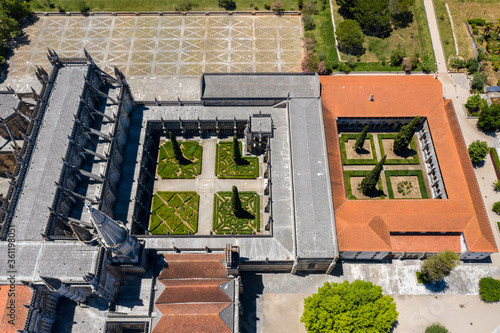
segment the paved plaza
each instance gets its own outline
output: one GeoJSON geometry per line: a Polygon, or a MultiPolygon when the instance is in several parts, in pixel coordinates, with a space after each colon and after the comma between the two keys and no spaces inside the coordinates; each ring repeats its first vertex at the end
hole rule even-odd
{"type": "Polygon", "coordinates": [[[173,75],[198,75],[204,72],[289,72],[300,71],[300,62],[302,55],[302,30],[300,16],[162,16],[133,16],[121,17],[109,16],[89,17],[41,16],[36,23],[25,28],[29,43],[16,49],[14,55],[9,61],[8,75],[16,77],[34,76],[35,66],[50,67],[46,56],[47,48],[54,49],[62,57],[82,57],[84,47],[101,68],[107,72],[111,72],[113,66],[118,66],[128,78],[133,77],[173,75]]]}

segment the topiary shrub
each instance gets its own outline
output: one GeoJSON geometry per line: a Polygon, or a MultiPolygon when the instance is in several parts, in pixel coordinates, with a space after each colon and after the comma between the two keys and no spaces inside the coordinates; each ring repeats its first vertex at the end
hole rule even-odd
{"type": "Polygon", "coordinates": [[[439,323],[434,323],[426,328],[425,333],[449,333],[449,331],[446,327],[439,323]]]}
{"type": "Polygon", "coordinates": [[[477,140],[476,140],[469,145],[468,150],[469,155],[472,162],[474,163],[478,163],[484,160],[484,159],[487,155],[489,153],[489,149],[487,143],[488,142],[477,140]]]}
{"type": "Polygon", "coordinates": [[[365,125],[362,131],[359,136],[358,136],[354,145],[354,149],[357,151],[361,150],[363,147],[367,134],[369,127],[368,125],[365,125]]]}
{"type": "Polygon", "coordinates": [[[485,277],[480,279],[479,283],[480,293],[481,299],[486,302],[496,302],[500,301],[500,280],[495,279],[491,277],[485,277]]]}
{"type": "Polygon", "coordinates": [[[492,210],[496,213],[500,215],[500,200],[499,202],[495,202],[493,205],[492,210]]]}

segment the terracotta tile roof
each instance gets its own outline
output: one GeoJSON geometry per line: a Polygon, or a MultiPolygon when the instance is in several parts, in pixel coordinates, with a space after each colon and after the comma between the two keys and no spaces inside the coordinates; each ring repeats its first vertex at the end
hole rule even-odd
{"type": "Polygon", "coordinates": [[[426,252],[442,252],[446,250],[450,250],[457,253],[461,252],[460,235],[392,235],[391,238],[393,251],[396,252],[421,253],[426,252]]]}
{"type": "Polygon", "coordinates": [[[10,285],[0,285],[0,333],[12,333],[23,329],[27,318],[28,309],[22,305],[29,305],[30,303],[32,293],[29,287],[22,285],[15,285],[15,297],[9,297],[9,293],[10,285]],[[9,309],[6,308],[10,303],[12,299],[15,301],[15,318],[14,325],[8,321],[12,320],[9,309]]]}
{"type": "MultiPolygon", "coordinates": [[[[441,83],[430,76],[339,76],[321,77],[323,112],[338,240],[340,251],[404,251],[406,240],[408,248],[415,248],[415,239],[428,236],[411,236],[417,238],[404,238],[398,237],[395,246],[393,233],[410,232],[419,232],[464,233],[469,252],[496,252],[497,249],[474,173],[451,101],[443,99],[441,83]],[[413,117],[419,115],[427,118],[445,186],[448,199],[404,200],[347,200],[345,191],[336,120],[340,117],[413,117]],[[368,99],[373,93],[374,101],[368,99]]],[[[431,238],[422,238],[422,247],[436,248],[431,242],[423,241],[431,238]]],[[[455,242],[449,241],[448,245],[458,249],[455,242]]]]}
{"type": "Polygon", "coordinates": [[[209,332],[218,333],[233,331],[225,321],[232,317],[233,305],[231,284],[233,279],[227,278],[227,270],[224,266],[224,254],[173,254],[163,256],[167,264],[159,275],[158,280],[166,287],[154,303],[163,316],[154,328],[153,333],[173,332],[177,333],[190,332],[209,332]]]}

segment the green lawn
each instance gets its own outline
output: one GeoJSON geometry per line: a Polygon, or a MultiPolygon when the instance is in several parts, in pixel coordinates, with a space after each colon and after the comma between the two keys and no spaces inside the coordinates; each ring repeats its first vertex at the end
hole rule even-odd
{"type": "MultiPolygon", "coordinates": [[[[355,170],[357,171],[351,170],[344,170],[344,176],[346,192],[347,198],[350,200],[355,200],[359,199],[357,197],[353,195],[352,191],[351,182],[351,177],[365,177],[371,171],[369,170],[355,170]]],[[[385,199],[385,195],[383,191],[383,186],[382,179],[380,176],[378,183],[378,190],[380,197],[380,199],[385,199]]]]}
{"type": "Polygon", "coordinates": [[[217,192],[214,196],[213,231],[217,234],[250,234],[260,231],[260,210],[259,195],[255,192],[239,192],[242,208],[246,211],[246,216],[239,218],[233,215],[231,211],[231,192],[217,192]]]}
{"type": "MultiPolygon", "coordinates": [[[[390,178],[392,176],[416,176],[418,179],[419,187],[413,186],[412,192],[418,188],[421,194],[422,199],[428,199],[427,191],[423,177],[423,174],[421,170],[386,170],[385,173],[386,180],[389,198],[394,200],[394,190],[390,178]]],[[[400,199],[406,199],[405,197],[400,199]]]]}
{"type": "MultiPolygon", "coordinates": [[[[374,139],[372,134],[367,134],[367,139],[369,140],[371,147],[371,151],[374,157],[370,159],[348,159],[345,145],[346,141],[351,140],[355,140],[360,134],[347,134],[343,133],[339,140],[340,144],[342,159],[342,163],[345,165],[362,165],[377,164],[378,161],[375,149],[374,139]]],[[[365,147],[367,145],[365,139],[365,147]]]]}
{"type": "MultiPolygon", "coordinates": [[[[156,0],[84,0],[90,7],[92,11],[171,11],[175,10],[175,5],[181,2],[181,0],[168,0],[166,1],[156,0]]],[[[34,11],[58,11],[58,4],[66,11],[79,11],[79,1],[65,0],[33,0],[30,3],[34,11]]],[[[265,0],[237,0],[235,11],[253,11],[258,10],[262,11],[266,10],[264,4],[273,4],[273,1],[265,0]]],[[[192,0],[192,11],[225,11],[225,9],[218,6],[218,0],[192,0]]],[[[295,0],[282,0],[285,6],[285,10],[298,10],[298,2],[295,0]]]]}
{"type": "Polygon", "coordinates": [[[157,192],[153,198],[152,211],[149,230],[154,235],[164,235],[169,234],[180,235],[193,234],[197,232],[198,226],[198,218],[199,196],[196,192],[157,192]]]}
{"type": "MultiPolygon", "coordinates": [[[[409,148],[402,152],[402,156],[412,156],[412,158],[391,159],[387,158],[384,164],[388,165],[395,164],[419,164],[419,160],[417,152],[417,146],[416,148],[415,138],[412,138],[409,148]]],[[[382,156],[386,155],[385,152],[382,139],[392,139],[396,137],[397,133],[392,134],[390,133],[379,133],[378,138],[380,150],[382,156]]]]}
{"type": "Polygon", "coordinates": [[[329,1],[327,1],[324,9],[319,11],[317,15],[313,15],[315,22],[315,29],[312,31],[316,37],[317,42],[314,50],[317,55],[321,55],[325,56],[328,62],[332,64],[334,63],[338,63],[338,57],[337,50],[335,46],[335,36],[333,30],[333,24],[332,22],[329,1]]]}
{"type": "MultiPolygon", "coordinates": [[[[423,1],[416,1],[413,7],[414,21],[406,28],[394,29],[389,37],[385,38],[380,38],[366,35],[364,44],[366,51],[359,59],[353,71],[402,71],[401,67],[391,67],[389,64],[391,51],[399,47],[403,49],[408,57],[418,55],[420,62],[416,71],[421,70],[421,66],[423,62],[428,62],[433,64],[433,69],[436,69],[431,40],[424,8],[423,1]],[[386,62],[384,66],[383,61],[386,62]]],[[[335,24],[338,26],[344,19],[338,12],[339,7],[335,1],[332,1],[335,24]]],[[[344,62],[347,58],[348,54],[341,53],[341,57],[344,62]]]]}
{"type": "Polygon", "coordinates": [[[160,148],[158,162],[157,172],[160,177],[164,179],[175,179],[177,178],[190,179],[194,178],[201,173],[202,163],[202,147],[198,142],[192,141],[179,142],[185,161],[177,161],[174,156],[171,142],[169,141],[163,144],[160,148]]]}
{"type": "MultiPolygon", "coordinates": [[[[232,141],[226,141],[224,142],[218,142],[216,150],[216,165],[215,172],[217,177],[221,179],[256,179],[259,175],[259,162],[257,157],[242,157],[243,163],[237,165],[234,161],[232,155],[232,148],[233,144],[232,141]]],[[[241,152],[241,142],[239,142],[240,150],[241,152]]]]}

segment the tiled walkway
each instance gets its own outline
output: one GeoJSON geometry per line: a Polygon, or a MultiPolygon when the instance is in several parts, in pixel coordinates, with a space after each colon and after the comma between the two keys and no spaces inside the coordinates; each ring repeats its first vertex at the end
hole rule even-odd
{"type": "Polygon", "coordinates": [[[29,43],[18,48],[9,62],[9,76],[34,76],[35,65],[49,67],[46,56],[47,48],[55,49],[61,57],[82,57],[84,46],[98,64],[109,73],[113,66],[117,66],[129,77],[172,75],[198,75],[204,72],[281,72],[300,71],[300,62],[302,55],[302,28],[299,16],[243,16],[239,17],[221,16],[206,16],[168,17],[164,16],[128,17],[104,16],[100,17],[40,17],[36,23],[24,29],[29,39],[29,43]]]}

